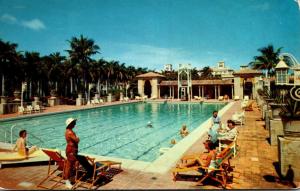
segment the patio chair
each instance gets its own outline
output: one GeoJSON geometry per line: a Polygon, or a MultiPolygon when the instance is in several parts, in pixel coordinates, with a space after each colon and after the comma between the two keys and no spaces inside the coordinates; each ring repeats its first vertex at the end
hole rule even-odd
{"type": "Polygon", "coordinates": [[[48,170],[47,175],[37,186],[38,187],[49,189],[53,189],[58,183],[62,182],[67,160],[56,150],[50,150],[42,149],[42,150],[45,154],[49,156],[48,170]],[[42,184],[49,181],[55,181],[55,183],[49,186],[49,187],[42,184]],[[54,161],[56,166],[54,170],[51,170],[51,165],[54,161]]]}
{"type": "Polygon", "coordinates": [[[221,101],[225,100],[224,99],[224,96],[219,96],[218,100],[221,101]]]}
{"type": "MultiPolygon", "coordinates": [[[[177,167],[172,170],[173,178],[174,181],[176,181],[176,176],[183,172],[195,172],[197,176],[202,176],[202,177],[197,183],[197,185],[201,185],[205,179],[209,178],[221,184],[224,189],[225,187],[226,189],[229,170],[229,169],[233,167],[230,165],[230,160],[233,154],[233,149],[231,143],[228,147],[219,153],[216,158],[216,167],[204,167],[197,165],[191,167],[179,168],[177,167]]],[[[184,160],[188,160],[196,158],[195,157],[195,155],[185,156],[184,160]]]]}
{"type": "Polygon", "coordinates": [[[195,101],[196,100],[199,100],[199,96],[194,96],[195,101]]]}
{"type": "Polygon", "coordinates": [[[218,139],[219,141],[219,148],[218,146],[220,153],[222,149],[225,148],[226,148],[230,145],[232,147],[233,151],[234,158],[236,156],[237,150],[237,136],[239,135],[236,135],[232,140],[228,139],[224,139],[220,138],[218,139]]]}
{"type": "Polygon", "coordinates": [[[246,111],[253,111],[253,106],[252,106],[254,102],[254,100],[252,100],[248,101],[244,106],[243,104],[243,109],[246,111]]]}
{"type": "Polygon", "coordinates": [[[109,180],[112,178],[108,176],[108,172],[107,171],[114,165],[118,165],[118,168],[121,169],[121,164],[120,162],[108,161],[95,161],[95,158],[91,158],[87,156],[82,155],[78,155],[77,157],[78,163],[76,166],[75,184],[73,185],[72,189],[75,189],[80,186],[87,185],[88,189],[91,189],[96,184],[99,179],[104,178],[105,180],[109,180]]]}
{"type": "Polygon", "coordinates": [[[124,101],[128,102],[129,100],[129,98],[128,97],[124,97],[124,101]]]}
{"type": "Polygon", "coordinates": [[[27,113],[32,113],[33,109],[34,108],[30,105],[27,105],[26,110],[27,113]]]}
{"type": "Polygon", "coordinates": [[[18,113],[21,114],[22,114],[26,113],[24,107],[23,106],[19,106],[18,109],[18,113]]]}
{"type": "Polygon", "coordinates": [[[33,111],[36,112],[40,112],[41,110],[39,105],[37,104],[33,107],[33,111]]]}
{"type": "Polygon", "coordinates": [[[240,99],[239,96],[234,96],[234,101],[238,101],[240,99]]]}
{"type": "Polygon", "coordinates": [[[135,96],[135,100],[141,100],[141,97],[139,96],[135,96]]]}
{"type": "Polygon", "coordinates": [[[244,96],[244,101],[249,101],[249,96],[247,95],[244,96]]]}
{"type": "Polygon", "coordinates": [[[237,112],[232,115],[231,120],[234,121],[235,124],[237,125],[241,125],[241,127],[244,123],[245,117],[245,111],[244,111],[240,113],[237,113],[237,112]]]}

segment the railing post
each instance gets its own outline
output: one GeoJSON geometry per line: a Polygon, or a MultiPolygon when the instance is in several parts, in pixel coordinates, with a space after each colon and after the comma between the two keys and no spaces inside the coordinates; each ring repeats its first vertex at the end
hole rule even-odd
{"type": "Polygon", "coordinates": [[[11,144],[13,144],[13,134],[12,131],[13,133],[13,128],[17,126],[16,125],[12,125],[11,128],[11,144]]]}

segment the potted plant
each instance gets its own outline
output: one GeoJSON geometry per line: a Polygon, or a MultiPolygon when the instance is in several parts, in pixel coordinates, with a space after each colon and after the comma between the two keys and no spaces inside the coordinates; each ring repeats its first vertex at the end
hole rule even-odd
{"type": "Polygon", "coordinates": [[[289,94],[285,97],[285,101],[284,103],[281,107],[281,110],[279,114],[282,120],[283,124],[284,135],[287,136],[300,136],[300,102],[292,98],[293,97],[289,94]]]}

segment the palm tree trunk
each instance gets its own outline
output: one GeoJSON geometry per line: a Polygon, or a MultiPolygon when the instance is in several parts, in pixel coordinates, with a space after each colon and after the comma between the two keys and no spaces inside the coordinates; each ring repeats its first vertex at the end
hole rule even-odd
{"type": "Polygon", "coordinates": [[[73,81],[71,76],[70,79],[70,93],[73,94],[73,81]]]}
{"type": "Polygon", "coordinates": [[[100,79],[98,79],[97,86],[97,92],[100,96],[100,79]]]}
{"type": "Polygon", "coordinates": [[[3,73],[2,76],[2,93],[1,91],[2,94],[0,95],[4,96],[5,86],[5,77],[3,73]]]}
{"type": "Polygon", "coordinates": [[[29,98],[33,97],[32,96],[32,81],[30,81],[30,85],[29,98]]]}

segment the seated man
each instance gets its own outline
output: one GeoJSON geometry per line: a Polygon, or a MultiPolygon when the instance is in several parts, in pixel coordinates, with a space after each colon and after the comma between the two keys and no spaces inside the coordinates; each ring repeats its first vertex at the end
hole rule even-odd
{"type": "Polygon", "coordinates": [[[220,132],[218,134],[218,139],[220,140],[227,141],[225,140],[231,141],[235,138],[238,133],[236,126],[235,128],[235,124],[232,120],[228,120],[227,122],[227,126],[225,130],[220,130],[220,132]]]}
{"type": "Polygon", "coordinates": [[[215,163],[216,155],[216,151],[214,148],[213,144],[210,140],[206,140],[203,144],[204,144],[206,150],[207,148],[208,152],[209,153],[203,153],[199,155],[185,163],[181,164],[176,167],[181,168],[196,166],[200,166],[205,167],[211,166],[213,167],[215,163]]]}

